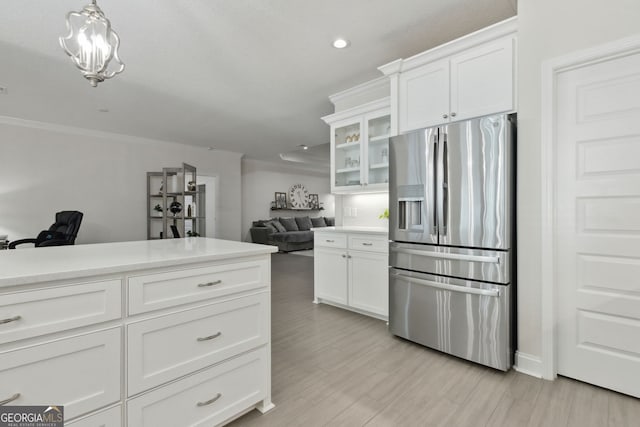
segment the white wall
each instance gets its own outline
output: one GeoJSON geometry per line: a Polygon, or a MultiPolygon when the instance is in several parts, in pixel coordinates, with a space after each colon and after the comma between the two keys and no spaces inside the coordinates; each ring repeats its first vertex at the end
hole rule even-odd
{"type": "Polygon", "coordinates": [[[240,161],[242,154],[222,151],[208,151],[204,148],[49,125],[0,117],[0,234],[8,234],[11,240],[34,236],[53,222],[55,212],[62,210],[78,210],[85,213],[77,243],[113,242],[146,239],[146,171],[160,171],[164,167],[179,166],[184,162],[197,166],[199,174],[219,176],[219,237],[239,241],[241,234],[240,212],[241,208],[240,161]]]}
{"type": "Polygon", "coordinates": [[[348,195],[336,196],[336,225],[355,226],[384,227],[388,227],[388,220],[378,218],[388,207],[388,192],[381,194],[370,194],[348,195]]]}
{"type": "Polygon", "coordinates": [[[545,60],[578,50],[640,32],[640,2],[636,0],[612,0],[607,2],[592,0],[520,0],[518,4],[519,40],[518,89],[519,93],[518,118],[519,123],[518,138],[518,350],[534,356],[541,356],[541,338],[543,333],[541,323],[541,165],[540,161],[541,125],[541,65],[545,60]]]}
{"type": "Polygon", "coordinates": [[[286,217],[301,216],[308,216],[313,217],[320,216],[331,217],[335,216],[334,196],[330,194],[330,181],[329,174],[300,166],[289,166],[285,164],[267,162],[249,159],[242,159],[242,235],[244,241],[251,241],[249,230],[253,221],[278,216],[286,217]],[[270,211],[271,201],[274,201],[274,192],[287,192],[292,185],[298,183],[303,184],[310,194],[319,194],[319,199],[325,209],[321,211],[305,212],[281,211],[270,211]]]}

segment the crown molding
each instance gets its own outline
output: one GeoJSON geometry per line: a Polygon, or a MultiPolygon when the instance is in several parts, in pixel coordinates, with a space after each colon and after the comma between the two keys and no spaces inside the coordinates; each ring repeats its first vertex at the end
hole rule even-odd
{"type": "Polygon", "coordinates": [[[390,96],[382,98],[358,106],[325,116],[321,118],[325,123],[330,124],[340,120],[351,118],[351,117],[368,113],[369,112],[384,108],[388,108],[390,106],[391,100],[390,96]]]}
{"type": "Polygon", "coordinates": [[[329,96],[329,99],[334,105],[338,102],[350,97],[373,91],[380,89],[388,89],[389,85],[389,81],[386,76],[382,76],[373,80],[368,81],[358,85],[329,96]]]}
{"type": "Polygon", "coordinates": [[[383,65],[377,68],[386,76],[407,71],[426,64],[458,53],[462,51],[509,35],[513,35],[517,34],[518,26],[518,20],[517,15],[507,19],[448,42],[405,59],[399,59],[383,65]]]}

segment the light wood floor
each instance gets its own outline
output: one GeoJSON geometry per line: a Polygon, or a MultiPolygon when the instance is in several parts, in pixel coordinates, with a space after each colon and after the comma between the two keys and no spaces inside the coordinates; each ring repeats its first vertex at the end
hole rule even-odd
{"type": "Polygon", "coordinates": [[[506,374],[433,351],[392,336],[388,333],[384,322],[329,306],[312,304],[313,258],[275,253],[272,257],[273,357],[273,398],[276,408],[264,415],[254,410],[234,422],[232,426],[474,426],[564,426],[589,427],[640,426],[640,400],[565,378],[552,382],[541,380],[511,371],[506,374]]]}

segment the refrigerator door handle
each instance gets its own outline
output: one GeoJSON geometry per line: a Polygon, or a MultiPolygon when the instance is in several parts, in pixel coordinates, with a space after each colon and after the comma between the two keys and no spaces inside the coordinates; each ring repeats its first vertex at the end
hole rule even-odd
{"type": "Polygon", "coordinates": [[[439,145],[438,156],[437,181],[437,205],[438,227],[440,236],[447,236],[447,210],[446,206],[448,201],[447,174],[447,145],[446,134],[443,130],[440,134],[442,141],[439,145]]]}
{"type": "Polygon", "coordinates": [[[393,275],[409,282],[421,285],[439,289],[463,293],[495,297],[500,297],[500,289],[481,289],[443,283],[434,282],[405,275],[397,273],[393,273],[393,275]]]}
{"type": "Polygon", "coordinates": [[[500,264],[500,258],[496,256],[469,255],[465,254],[459,254],[435,252],[429,252],[420,250],[400,248],[392,248],[390,249],[395,252],[412,255],[416,255],[447,260],[457,260],[474,262],[478,262],[500,264]]]}
{"type": "Polygon", "coordinates": [[[432,171],[431,182],[433,193],[433,204],[432,215],[431,234],[437,238],[438,231],[437,220],[437,209],[434,207],[438,204],[437,197],[438,191],[436,181],[437,183],[438,159],[438,135],[436,132],[433,139],[433,158],[432,171]]]}

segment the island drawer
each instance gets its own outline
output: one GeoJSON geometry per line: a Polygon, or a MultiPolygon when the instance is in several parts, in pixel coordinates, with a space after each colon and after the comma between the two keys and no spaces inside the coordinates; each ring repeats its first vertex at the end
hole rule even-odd
{"type": "Polygon", "coordinates": [[[0,344],[6,343],[112,320],[121,317],[121,304],[122,283],[119,279],[40,289],[0,295],[0,344]]]}
{"type": "Polygon", "coordinates": [[[267,317],[269,301],[269,292],[256,294],[131,324],[127,328],[129,370],[128,375],[128,388],[130,396],[219,362],[223,360],[267,343],[269,335],[267,317]]]}
{"type": "Polygon", "coordinates": [[[234,263],[149,274],[130,277],[128,281],[129,315],[138,314],[188,303],[198,302],[208,299],[245,291],[268,287],[270,280],[269,260],[259,260],[234,263]]]}
{"type": "Polygon", "coordinates": [[[347,237],[345,234],[335,233],[329,233],[314,231],[314,246],[324,247],[339,248],[347,249],[347,237]]]}
{"type": "Polygon", "coordinates": [[[268,361],[266,348],[263,347],[186,378],[137,397],[129,401],[127,407],[128,425],[140,427],[211,426],[220,424],[263,400],[266,396],[266,378],[265,371],[268,361]]]}
{"type": "Polygon", "coordinates": [[[11,399],[6,405],[64,405],[65,418],[70,419],[117,402],[121,399],[120,379],[121,375],[121,328],[115,328],[10,351],[0,354],[0,401],[11,399]]]}
{"type": "Polygon", "coordinates": [[[117,406],[91,415],[90,416],[75,420],[64,424],[74,427],[122,427],[122,405],[117,406]]]}
{"type": "Polygon", "coordinates": [[[351,234],[348,239],[349,249],[383,253],[388,253],[389,242],[387,238],[375,235],[357,234],[351,234]]]}

